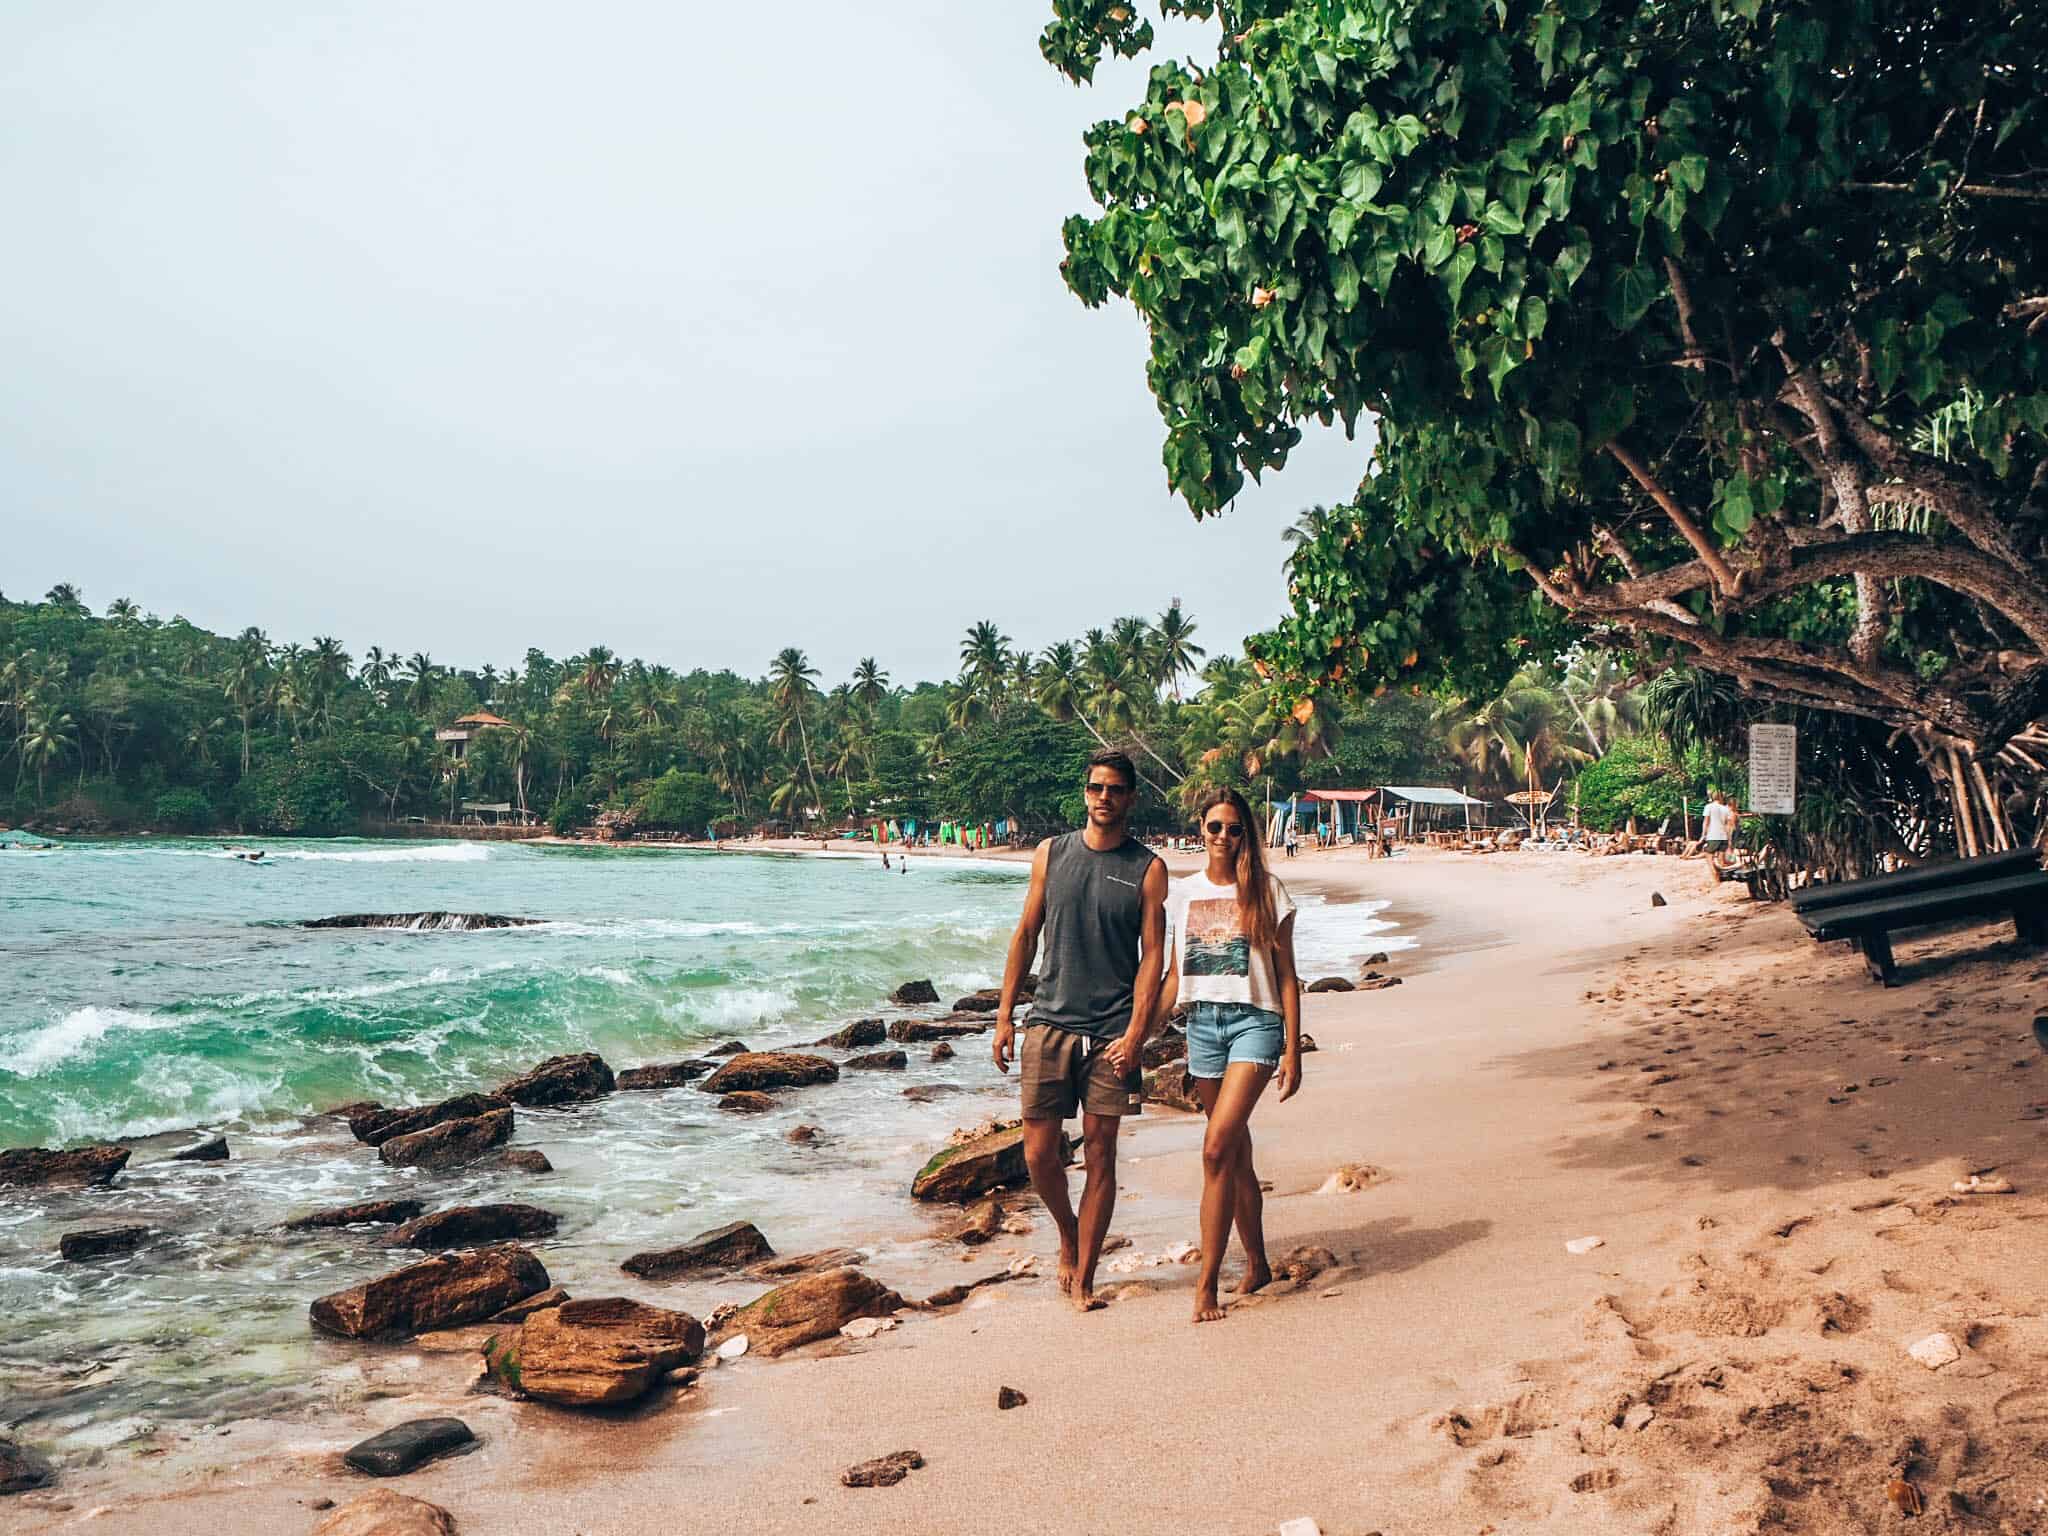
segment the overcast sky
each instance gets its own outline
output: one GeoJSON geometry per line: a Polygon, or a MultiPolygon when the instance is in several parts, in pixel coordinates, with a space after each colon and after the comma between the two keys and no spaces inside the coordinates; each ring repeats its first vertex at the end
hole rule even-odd
{"type": "Polygon", "coordinates": [[[1364,469],[1365,445],[1315,432],[1287,471],[1201,526],[1166,492],[1142,329],[1127,306],[1086,311],[1059,280],[1060,219],[1087,208],[1079,133],[1141,94],[1143,62],[1104,68],[1094,89],[1075,90],[1036,54],[1047,4],[790,0],[769,8],[608,0],[576,5],[195,0],[185,5],[12,0],[0,12],[0,590],[17,599],[72,580],[97,611],[117,595],[220,631],[258,623],[279,640],[329,633],[462,665],[515,663],[530,643],[562,656],[598,642],[666,664],[761,672],[780,645],[802,645],[832,683],[871,653],[900,681],[951,674],[963,628],[985,616],[1031,647],[1182,597],[1212,651],[1272,622],[1283,606],[1280,530],[1307,504],[1345,499],[1364,469]]]}

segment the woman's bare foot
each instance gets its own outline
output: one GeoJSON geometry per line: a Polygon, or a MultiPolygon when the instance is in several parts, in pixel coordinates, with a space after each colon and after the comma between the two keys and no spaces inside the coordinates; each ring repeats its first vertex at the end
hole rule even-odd
{"type": "Polygon", "coordinates": [[[1234,1289],[1235,1294],[1248,1295],[1255,1293],[1271,1282],[1272,1276],[1270,1269],[1266,1263],[1248,1264],[1242,1276],[1234,1289]]]}
{"type": "Polygon", "coordinates": [[[1090,1286],[1077,1286],[1070,1298],[1075,1310],[1084,1313],[1102,1309],[1108,1304],[1105,1300],[1096,1296],[1090,1286]]]}
{"type": "Polygon", "coordinates": [[[1223,1320],[1226,1314],[1218,1302],[1214,1288],[1198,1291],[1194,1306],[1193,1321],[1198,1324],[1211,1321],[1223,1320]]]}

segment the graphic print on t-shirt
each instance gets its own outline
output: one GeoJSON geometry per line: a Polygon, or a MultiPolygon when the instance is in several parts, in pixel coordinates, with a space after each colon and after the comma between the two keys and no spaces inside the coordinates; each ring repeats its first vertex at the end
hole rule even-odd
{"type": "Polygon", "coordinates": [[[1240,926],[1237,901],[1233,898],[1190,901],[1187,910],[1182,974],[1189,976],[1250,976],[1250,942],[1240,926]]]}

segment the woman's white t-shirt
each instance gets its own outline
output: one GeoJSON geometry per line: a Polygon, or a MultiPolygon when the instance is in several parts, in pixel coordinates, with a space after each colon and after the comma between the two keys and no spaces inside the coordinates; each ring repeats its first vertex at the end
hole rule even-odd
{"type": "MultiPolygon", "coordinates": [[[[1167,921],[1175,939],[1179,1000],[1246,1004],[1280,1014],[1281,1002],[1269,949],[1255,949],[1239,921],[1236,884],[1218,885],[1199,871],[1171,883],[1167,903],[1167,921]]],[[[1270,874],[1277,930],[1296,910],[1282,882],[1270,874]]]]}

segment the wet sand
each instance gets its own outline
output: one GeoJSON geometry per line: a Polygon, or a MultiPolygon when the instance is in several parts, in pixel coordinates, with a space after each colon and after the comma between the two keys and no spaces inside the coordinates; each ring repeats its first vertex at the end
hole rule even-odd
{"type": "MultiPolygon", "coordinates": [[[[152,1479],[119,1454],[7,1509],[19,1529],[225,1536],[310,1530],[316,1499],[345,1501],[368,1483],[338,1469],[338,1450],[386,1424],[453,1409],[484,1437],[478,1451],[398,1480],[475,1532],[1262,1532],[1306,1514],[1329,1536],[1412,1532],[2048,1531],[2048,1065],[2027,1034],[2048,962],[1987,927],[1900,944],[1907,986],[1879,990],[1845,949],[1812,945],[1790,916],[1673,859],[1420,853],[1376,863],[1339,851],[1282,865],[1283,878],[1353,890],[1425,916],[1421,951],[1383,965],[1408,985],[1305,999],[1305,1027],[1319,1039],[1300,1097],[1254,1117],[1272,1254],[1325,1246],[1340,1264],[1299,1290],[1240,1302],[1220,1324],[1190,1326],[1193,1269],[1176,1265],[1102,1277],[1120,1288],[1106,1311],[1077,1317],[1042,1279],[990,1287],[963,1309],[775,1361],[743,1359],[623,1420],[599,1420],[459,1393],[467,1357],[368,1348],[365,1400],[345,1421],[232,1426],[207,1465],[152,1479]],[[841,1469],[904,1448],[928,1463],[893,1489],[842,1489],[841,1469]],[[1955,1338],[1961,1358],[1933,1372],[1904,1351],[1937,1330],[1955,1338]],[[1993,1168],[2018,1194],[1954,1196],[1950,1181],[1993,1168]],[[1342,1163],[1377,1171],[1357,1192],[1317,1193],[1342,1163]],[[1023,1390],[1027,1406],[999,1413],[1001,1386],[1023,1390]],[[1928,1512],[1907,1528],[1887,1492],[1928,1512]]],[[[1117,1231],[1145,1256],[1193,1238],[1201,1122],[1148,1109],[1121,1141],[1117,1231]]],[[[1031,1253],[1050,1271],[1054,1236],[1045,1220],[964,1256],[935,1243],[932,1260],[968,1279],[1031,1253]]]]}

